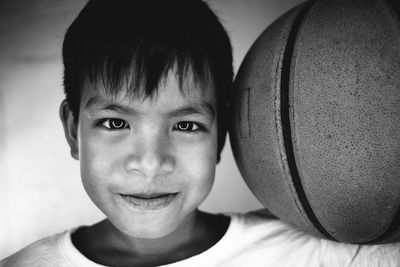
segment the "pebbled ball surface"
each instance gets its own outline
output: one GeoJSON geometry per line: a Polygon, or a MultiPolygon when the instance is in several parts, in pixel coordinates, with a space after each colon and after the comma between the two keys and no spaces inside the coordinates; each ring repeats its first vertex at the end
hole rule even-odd
{"type": "Polygon", "coordinates": [[[280,218],[312,234],[335,240],[356,243],[386,243],[400,240],[400,105],[400,21],[395,1],[373,0],[318,0],[300,5],[282,16],[265,30],[250,49],[240,68],[235,81],[230,137],[236,161],[245,181],[256,196],[270,211],[280,218]],[[287,118],[281,111],[287,110],[287,118]]]}

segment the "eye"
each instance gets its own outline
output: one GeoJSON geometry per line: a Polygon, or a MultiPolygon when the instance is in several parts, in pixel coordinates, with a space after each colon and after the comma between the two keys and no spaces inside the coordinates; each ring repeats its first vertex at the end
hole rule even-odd
{"type": "Polygon", "coordinates": [[[128,123],[124,120],[120,119],[109,118],[111,119],[106,119],[101,122],[101,125],[110,130],[119,130],[124,129],[129,127],[128,123]]]}
{"type": "Polygon", "coordinates": [[[198,131],[202,129],[200,125],[194,122],[186,121],[181,122],[177,123],[174,127],[175,130],[186,132],[194,132],[198,131]]]}

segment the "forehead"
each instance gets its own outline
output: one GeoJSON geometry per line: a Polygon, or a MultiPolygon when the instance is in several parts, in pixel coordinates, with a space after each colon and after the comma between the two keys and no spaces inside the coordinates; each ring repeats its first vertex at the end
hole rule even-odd
{"type": "Polygon", "coordinates": [[[118,90],[107,88],[100,82],[94,83],[85,83],[82,93],[81,104],[81,108],[86,108],[96,106],[116,103],[127,106],[148,103],[148,107],[156,106],[165,108],[183,105],[207,105],[215,107],[217,103],[216,98],[217,94],[214,84],[211,82],[203,82],[195,81],[192,75],[188,74],[182,82],[181,84],[174,72],[170,71],[160,82],[158,87],[150,93],[147,93],[143,87],[139,88],[133,88],[126,85],[118,89],[118,90]]]}

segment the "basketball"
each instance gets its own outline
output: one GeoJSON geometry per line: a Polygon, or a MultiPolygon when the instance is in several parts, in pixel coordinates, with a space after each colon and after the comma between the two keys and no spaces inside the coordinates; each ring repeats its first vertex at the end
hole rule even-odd
{"type": "Polygon", "coordinates": [[[363,244],[391,243],[400,240],[400,7],[400,1],[370,0],[318,0],[305,2],[289,11],[274,22],[259,36],[246,55],[235,78],[231,108],[231,123],[229,131],[232,149],[240,172],[249,187],[258,199],[269,211],[282,220],[310,234],[335,241],[363,244]]]}

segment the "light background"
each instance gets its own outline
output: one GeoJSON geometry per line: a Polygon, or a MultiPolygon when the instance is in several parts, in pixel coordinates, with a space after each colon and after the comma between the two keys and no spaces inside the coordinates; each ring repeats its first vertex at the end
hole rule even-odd
{"type": "MultiPolygon", "coordinates": [[[[69,150],[58,115],[58,108],[63,98],[61,50],[63,36],[68,26],[87,0],[0,0],[0,259],[38,239],[74,226],[94,223],[104,217],[88,198],[81,184],[79,174],[79,163],[70,157],[69,150]]],[[[208,0],[210,6],[217,12],[230,35],[234,51],[234,63],[236,72],[246,52],[261,32],[273,21],[285,12],[301,2],[301,0],[208,0]]],[[[236,211],[243,212],[261,207],[243,181],[236,167],[229,144],[228,139],[220,162],[217,168],[216,180],[213,190],[201,208],[211,212],[236,211]]]]}

